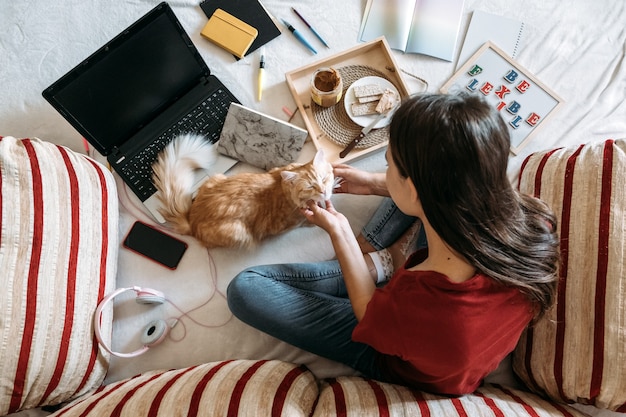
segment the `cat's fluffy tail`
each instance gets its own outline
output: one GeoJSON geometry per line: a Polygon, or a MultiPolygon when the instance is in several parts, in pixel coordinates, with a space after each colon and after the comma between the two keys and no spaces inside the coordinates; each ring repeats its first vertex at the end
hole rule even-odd
{"type": "Polygon", "coordinates": [[[161,202],[160,212],[167,221],[171,223],[179,233],[190,234],[190,227],[188,215],[192,202],[193,187],[196,179],[195,172],[200,169],[208,169],[215,162],[217,155],[214,145],[207,141],[205,137],[193,134],[184,134],[173,139],[159,155],[153,166],[153,180],[159,193],[158,197],[161,202]]]}

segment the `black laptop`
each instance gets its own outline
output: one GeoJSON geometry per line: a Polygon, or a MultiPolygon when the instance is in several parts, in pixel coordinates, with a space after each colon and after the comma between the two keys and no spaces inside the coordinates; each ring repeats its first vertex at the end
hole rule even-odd
{"type": "MultiPolygon", "coordinates": [[[[164,2],[157,6],[45,90],[42,96],[100,153],[106,156],[111,166],[146,206],[158,221],[164,221],[158,212],[158,202],[152,179],[152,165],[160,151],[178,134],[192,132],[205,135],[210,142],[218,140],[230,103],[239,102],[220,80],[213,75],[168,4],[164,2]]],[[[211,171],[224,172],[238,161],[220,155],[211,171]]]]}

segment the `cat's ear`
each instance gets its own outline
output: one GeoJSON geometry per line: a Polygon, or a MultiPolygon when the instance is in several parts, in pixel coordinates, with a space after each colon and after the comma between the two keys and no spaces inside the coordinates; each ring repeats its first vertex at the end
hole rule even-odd
{"type": "Polygon", "coordinates": [[[313,161],[313,165],[317,167],[325,163],[327,163],[326,162],[323,150],[321,149],[319,149],[316,154],[313,161]]]}
{"type": "Polygon", "coordinates": [[[289,171],[281,171],[281,177],[286,181],[292,181],[296,179],[297,175],[296,173],[289,171]]]}

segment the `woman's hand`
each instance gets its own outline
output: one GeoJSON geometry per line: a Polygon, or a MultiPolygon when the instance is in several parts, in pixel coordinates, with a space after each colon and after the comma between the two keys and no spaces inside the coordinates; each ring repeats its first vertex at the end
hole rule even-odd
{"type": "Polygon", "coordinates": [[[309,222],[325,230],[332,237],[333,234],[347,232],[352,233],[351,227],[346,217],[341,213],[337,212],[330,200],[325,201],[326,208],[322,208],[313,201],[308,202],[308,207],[300,210],[309,222]]]}
{"type": "Polygon", "coordinates": [[[333,191],[336,193],[344,193],[364,195],[372,195],[389,196],[386,186],[385,177],[385,173],[372,173],[361,170],[348,165],[341,164],[333,165],[335,177],[340,179],[338,187],[333,191]]]}

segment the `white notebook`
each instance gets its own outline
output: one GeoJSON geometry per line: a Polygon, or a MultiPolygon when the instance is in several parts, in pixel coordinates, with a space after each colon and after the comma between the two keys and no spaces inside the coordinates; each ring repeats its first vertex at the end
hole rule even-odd
{"type": "Polygon", "coordinates": [[[485,42],[490,41],[506,53],[512,58],[515,58],[522,39],[523,33],[524,23],[515,19],[489,13],[479,10],[475,10],[472,15],[470,22],[457,63],[457,69],[461,67],[485,42]]]}

